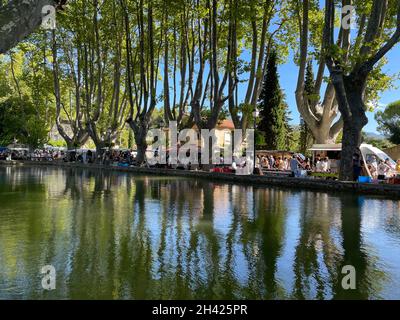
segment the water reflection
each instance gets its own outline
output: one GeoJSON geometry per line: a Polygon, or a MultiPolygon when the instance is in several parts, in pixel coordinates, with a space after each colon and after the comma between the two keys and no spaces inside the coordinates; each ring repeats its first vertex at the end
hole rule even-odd
{"type": "Polygon", "coordinates": [[[0,167],[0,298],[9,298],[162,299],[343,299],[400,298],[400,227],[399,202],[346,195],[336,196],[313,192],[296,192],[277,189],[214,183],[204,180],[133,175],[82,170],[0,167]],[[45,293],[41,288],[40,268],[48,264],[54,265],[57,271],[57,290],[45,293]],[[343,265],[354,265],[357,271],[357,290],[347,291],[341,287],[343,265]]]}

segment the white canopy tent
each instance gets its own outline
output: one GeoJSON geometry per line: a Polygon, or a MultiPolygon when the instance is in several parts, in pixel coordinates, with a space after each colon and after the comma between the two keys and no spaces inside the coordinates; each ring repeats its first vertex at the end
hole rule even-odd
{"type": "MultiPolygon", "coordinates": [[[[378,160],[382,160],[384,161],[388,159],[391,165],[394,167],[395,163],[388,155],[381,150],[371,145],[367,144],[361,144],[360,149],[363,161],[366,169],[369,175],[372,176],[369,170],[367,165],[371,160],[374,156],[378,160]]],[[[318,152],[342,152],[342,144],[315,144],[308,150],[313,152],[313,161],[315,158],[315,154],[318,152]]]]}

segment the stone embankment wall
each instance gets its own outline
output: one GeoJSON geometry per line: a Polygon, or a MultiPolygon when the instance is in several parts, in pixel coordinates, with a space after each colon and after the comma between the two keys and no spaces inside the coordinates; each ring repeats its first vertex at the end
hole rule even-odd
{"type": "Polygon", "coordinates": [[[380,184],[366,184],[351,182],[344,182],[329,180],[305,178],[297,178],[277,176],[238,176],[233,174],[215,173],[200,171],[191,171],[153,168],[128,167],[108,166],[93,164],[88,165],[77,163],[51,162],[4,162],[0,161],[0,165],[49,166],[55,166],[71,168],[86,168],[100,170],[123,172],[129,172],[139,174],[166,176],[173,176],[197,178],[223,182],[242,184],[249,184],[267,187],[272,186],[305,190],[309,190],[333,192],[347,192],[363,194],[383,196],[391,198],[400,199],[400,185],[380,184]]]}

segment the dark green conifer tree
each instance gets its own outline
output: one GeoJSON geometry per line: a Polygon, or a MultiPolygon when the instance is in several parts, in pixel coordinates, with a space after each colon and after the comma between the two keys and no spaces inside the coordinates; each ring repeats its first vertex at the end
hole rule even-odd
{"type": "Polygon", "coordinates": [[[266,73],[263,82],[262,90],[259,99],[258,108],[260,112],[260,120],[258,128],[264,134],[266,147],[271,150],[281,150],[286,149],[286,135],[287,131],[286,114],[286,106],[281,88],[279,82],[279,77],[277,69],[277,56],[275,51],[271,53],[271,54],[268,60],[266,73]]]}

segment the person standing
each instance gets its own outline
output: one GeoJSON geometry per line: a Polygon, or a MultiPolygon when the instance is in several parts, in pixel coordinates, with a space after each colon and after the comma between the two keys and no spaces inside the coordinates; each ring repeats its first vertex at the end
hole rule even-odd
{"type": "Polygon", "coordinates": [[[235,159],[234,159],[231,165],[231,167],[232,173],[236,173],[237,167],[237,165],[235,159]]]}
{"type": "Polygon", "coordinates": [[[362,167],[361,166],[360,154],[358,153],[354,153],[353,158],[353,177],[354,181],[358,181],[361,174],[362,167]]]}
{"type": "Polygon", "coordinates": [[[380,160],[378,166],[378,171],[377,169],[378,175],[378,180],[385,180],[386,178],[387,173],[389,172],[390,168],[383,160],[380,160]]]}
{"type": "Polygon", "coordinates": [[[290,163],[287,157],[284,157],[283,160],[283,170],[289,170],[290,166],[290,163]]]}
{"type": "Polygon", "coordinates": [[[307,157],[304,163],[304,165],[303,165],[305,170],[310,171],[312,169],[311,164],[311,160],[308,158],[307,157]]]}
{"type": "Polygon", "coordinates": [[[322,161],[321,160],[320,154],[317,154],[317,155],[314,160],[314,164],[313,164],[316,169],[318,162],[322,161]]]}
{"type": "Polygon", "coordinates": [[[275,165],[275,160],[273,156],[271,154],[269,158],[269,163],[270,169],[273,169],[275,165]]]}
{"type": "Polygon", "coordinates": [[[318,159],[316,162],[315,166],[316,172],[320,172],[319,173],[323,172],[323,161],[322,163],[321,159],[318,159]]]}
{"type": "Polygon", "coordinates": [[[298,160],[297,160],[295,155],[293,155],[292,159],[290,161],[290,169],[292,173],[292,177],[297,177],[299,175],[298,172],[299,168],[299,164],[298,160]]]}
{"type": "Polygon", "coordinates": [[[378,164],[377,160],[375,156],[373,156],[371,160],[370,167],[371,165],[371,167],[370,171],[373,179],[377,179],[378,171],[378,164]]]}
{"type": "Polygon", "coordinates": [[[329,158],[327,157],[323,159],[322,162],[322,172],[326,173],[330,172],[330,169],[329,158]]]}
{"type": "Polygon", "coordinates": [[[385,161],[385,162],[389,168],[389,172],[388,173],[392,174],[393,176],[396,170],[396,165],[392,163],[388,157],[385,161]]]}

